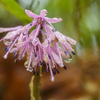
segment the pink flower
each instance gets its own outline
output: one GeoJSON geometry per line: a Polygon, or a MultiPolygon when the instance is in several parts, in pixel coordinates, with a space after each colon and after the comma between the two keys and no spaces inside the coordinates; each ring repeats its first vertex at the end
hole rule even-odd
{"type": "Polygon", "coordinates": [[[20,26],[9,28],[0,28],[0,33],[4,32],[8,32],[6,36],[1,39],[0,42],[3,41],[6,46],[4,50],[6,51],[6,54],[4,56],[5,60],[7,58],[8,54],[13,52],[14,53],[15,63],[19,60],[22,60],[25,55],[26,52],[27,56],[27,60],[24,65],[27,69],[27,71],[33,71],[33,73],[34,75],[36,71],[38,75],[39,73],[40,66],[45,66],[47,73],[50,69],[51,79],[51,81],[54,81],[54,78],[53,73],[55,76],[56,72],[59,73],[59,69],[58,66],[63,67],[65,70],[66,68],[67,67],[63,64],[63,60],[68,63],[72,58],[70,52],[75,55],[74,49],[70,46],[72,45],[76,45],[76,41],[62,34],[53,27],[52,23],[56,23],[62,21],[62,19],[60,18],[51,18],[45,17],[47,13],[47,12],[44,8],[40,13],[40,15],[37,15],[33,13],[29,10],[25,10],[26,14],[30,17],[34,18],[32,22],[24,26],[20,26]],[[41,32],[43,38],[43,42],[42,43],[38,37],[38,36],[41,32]],[[37,27],[30,33],[29,32],[30,29],[35,26],[37,27]],[[58,44],[59,42],[62,46],[61,48],[58,44]]]}

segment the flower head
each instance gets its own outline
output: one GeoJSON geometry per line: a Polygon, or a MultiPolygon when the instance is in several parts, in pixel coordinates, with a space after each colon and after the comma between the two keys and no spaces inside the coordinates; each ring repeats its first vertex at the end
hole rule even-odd
{"type": "Polygon", "coordinates": [[[42,11],[41,9],[40,15],[37,15],[33,13],[29,10],[25,10],[25,11],[28,16],[33,18],[33,21],[30,23],[24,26],[20,26],[9,28],[0,28],[0,33],[4,32],[8,32],[6,36],[1,39],[0,42],[3,41],[6,46],[4,50],[6,51],[6,55],[5,53],[4,57],[6,59],[9,53],[14,53],[15,63],[19,60],[22,60],[25,55],[26,52],[27,56],[27,60],[24,65],[27,69],[27,71],[33,71],[34,74],[39,72],[40,66],[46,66],[46,69],[47,73],[50,69],[51,77],[51,81],[54,81],[54,77],[53,74],[59,73],[59,71],[58,66],[63,67],[65,70],[66,68],[67,67],[63,64],[63,60],[68,63],[71,59],[72,57],[70,53],[71,52],[75,55],[74,49],[72,48],[70,44],[75,45],[76,45],[76,41],[62,34],[53,27],[52,23],[56,23],[62,21],[62,19],[60,18],[51,18],[45,17],[47,13],[47,12],[44,8],[42,11]],[[42,42],[38,37],[39,34],[42,34],[43,40],[42,42]],[[35,26],[36,26],[36,30],[35,28],[30,34],[29,31],[30,29],[35,26]],[[61,48],[58,44],[58,42],[60,42],[62,46],[61,48]]]}

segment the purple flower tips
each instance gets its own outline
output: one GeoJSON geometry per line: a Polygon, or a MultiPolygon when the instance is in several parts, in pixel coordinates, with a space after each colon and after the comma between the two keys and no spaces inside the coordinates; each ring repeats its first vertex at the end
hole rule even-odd
{"type": "Polygon", "coordinates": [[[37,57],[37,53],[35,51],[34,56],[37,57]]]}
{"type": "Polygon", "coordinates": [[[65,51],[65,54],[68,55],[69,55],[69,52],[65,51]]]}
{"type": "Polygon", "coordinates": [[[71,51],[74,56],[75,54],[75,52],[73,51],[71,51]]]}
{"type": "Polygon", "coordinates": [[[13,54],[15,55],[16,54],[16,50],[14,50],[13,54]]]}
{"type": "Polygon", "coordinates": [[[16,60],[13,62],[17,63],[18,61],[18,59],[14,59],[16,60]]]}
{"type": "Polygon", "coordinates": [[[32,26],[32,23],[29,25],[32,26]]]}
{"type": "Polygon", "coordinates": [[[69,54],[70,58],[72,58],[71,54],[69,54]]]}
{"type": "Polygon", "coordinates": [[[17,58],[17,54],[15,54],[14,57],[15,60],[17,58]]]}
{"type": "Polygon", "coordinates": [[[9,49],[9,47],[7,46],[3,49],[7,52],[9,49]]]}
{"type": "Polygon", "coordinates": [[[56,69],[57,73],[59,74],[60,73],[58,69],[56,69]]]}
{"type": "Polygon", "coordinates": [[[53,74],[56,75],[56,72],[54,68],[53,70],[53,74]]]}
{"type": "Polygon", "coordinates": [[[55,32],[58,31],[54,28],[52,29],[54,33],[55,32]]]}
{"type": "Polygon", "coordinates": [[[63,68],[66,70],[67,69],[65,65],[64,66],[63,68]]]}
{"type": "Polygon", "coordinates": [[[33,69],[33,75],[35,75],[35,71],[33,69]]]}
{"type": "Polygon", "coordinates": [[[50,55],[48,54],[49,59],[51,59],[50,55]]]}
{"type": "Polygon", "coordinates": [[[43,65],[42,61],[39,61],[41,67],[43,65]]]}

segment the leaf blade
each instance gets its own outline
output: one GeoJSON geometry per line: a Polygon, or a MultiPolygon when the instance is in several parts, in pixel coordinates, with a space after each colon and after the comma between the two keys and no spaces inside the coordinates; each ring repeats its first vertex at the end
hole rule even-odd
{"type": "Polygon", "coordinates": [[[0,0],[0,1],[4,6],[7,10],[15,16],[21,21],[25,24],[33,20],[27,16],[25,12],[19,5],[15,0],[0,0]]]}

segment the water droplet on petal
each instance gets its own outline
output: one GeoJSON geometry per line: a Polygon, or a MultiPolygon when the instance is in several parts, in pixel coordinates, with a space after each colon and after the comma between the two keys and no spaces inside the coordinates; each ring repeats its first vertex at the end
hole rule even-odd
{"type": "Polygon", "coordinates": [[[32,72],[33,70],[34,69],[30,66],[31,67],[27,68],[29,63],[29,61],[26,61],[24,64],[24,65],[27,69],[25,70],[32,72]]]}
{"type": "Polygon", "coordinates": [[[27,69],[29,61],[26,61],[24,64],[24,65],[27,69]]]}
{"type": "Polygon", "coordinates": [[[25,70],[32,72],[34,70],[31,68],[25,70]]]}
{"type": "Polygon", "coordinates": [[[10,40],[8,39],[4,39],[3,41],[5,45],[9,45],[10,44],[10,40]]]}
{"type": "Polygon", "coordinates": [[[66,63],[70,63],[72,59],[70,58],[66,58],[68,59],[64,59],[64,60],[66,63]]]}

